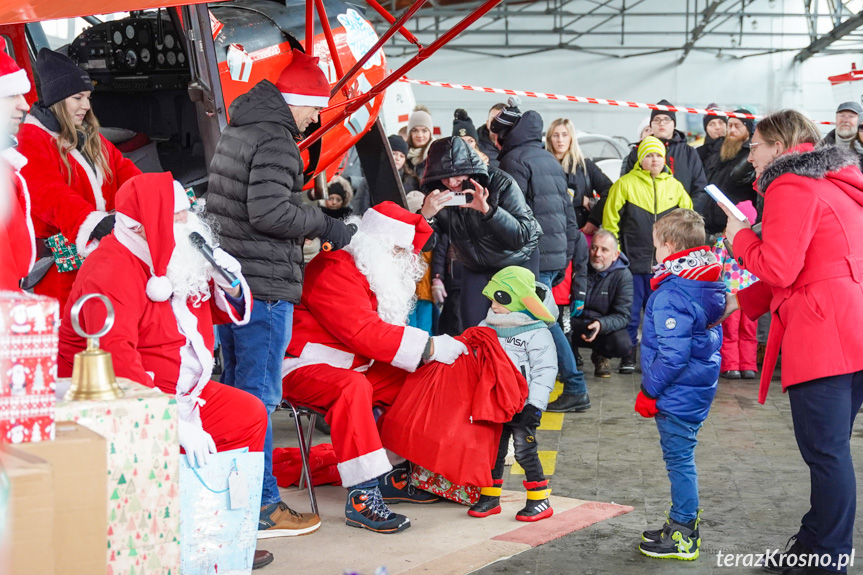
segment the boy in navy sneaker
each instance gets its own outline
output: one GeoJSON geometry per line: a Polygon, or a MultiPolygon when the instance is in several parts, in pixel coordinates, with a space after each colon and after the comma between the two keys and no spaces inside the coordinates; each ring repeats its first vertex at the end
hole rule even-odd
{"type": "Polygon", "coordinates": [[[558,373],[557,352],[553,336],[548,328],[557,321],[558,311],[550,289],[536,281],[533,272],[518,266],[509,266],[496,273],[481,293],[492,301],[490,310],[480,326],[493,328],[503,349],[528,382],[529,392],[524,409],[503,426],[496,463],[492,472],[493,486],[482,487],[479,501],[470,508],[468,515],[481,518],[501,513],[500,500],[506,456],[511,435],[513,439],[516,460],[525,471],[527,498],[525,507],[516,513],[516,520],[532,522],[553,516],[553,512],[548,499],[550,491],[538,453],[536,433],[558,373]]]}
{"type": "Polygon", "coordinates": [[[697,560],[700,545],[697,472],[694,457],[697,434],[707,416],[716,391],[721,361],[722,332],[719,326],[710,327],[722,316],[725,308],[725,287],[721,280],[721,267],[706,240],[704,222],[701,216],[689,209],[676,209],[653,225],[653,241],[658,261],[651,284],[653,292],[648,301],[643,325],[641,358],[642,382],[634,410],[644,417],[655,417],[671,487],[672,506],[662,529],[645,531],[639,548],[642,554],[652,557],[697,560]]]}

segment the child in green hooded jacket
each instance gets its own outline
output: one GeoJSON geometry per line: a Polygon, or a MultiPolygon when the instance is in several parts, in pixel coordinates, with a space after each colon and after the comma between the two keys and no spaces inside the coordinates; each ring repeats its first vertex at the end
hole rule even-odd
{"type": "Polygon", "coordinates": [[[479,501],[467,512],[477,518],[501,513],[500,498],[503,481],[504,463],[510,436],[513,437],[516,460],[525,471],[527,495],[527,505],[516,514],[516,520],[532,522],[552,516],[553,512],[548,499],[550,492],[538,454],[536,431],[554,385],[558,369],[556,348],[548,326],[557,320],[558,311],[550,289],[535,280],[534,274],[525,268],[510,266],[496,273],[482,292],[492,303],[486,318],[479,326],[494,329],[504,350],[529,383],[529,395],[523,410],[503,426],[496,463],[492,472],[493,486],[483,487],[479,501]]]}

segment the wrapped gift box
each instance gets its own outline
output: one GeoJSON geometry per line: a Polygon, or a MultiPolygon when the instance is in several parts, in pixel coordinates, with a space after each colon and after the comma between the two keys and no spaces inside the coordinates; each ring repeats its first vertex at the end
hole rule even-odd
{"type": "MultiPolygon", "coordinates": [[[[107,552],[107,575],[179,575],[180,557],[179,532],[179,446],[177,438],[177,407],[174,397],[127,380],[118,379],[119,386],[126,393],[122,399],[108,401],[57,401],[56,421],[74,421],[106,438],[108,457],[107,501],[108,509],[107,552]]],[[[69,380],[58,380],[57,393],[61,397],[70,384],[69,380]]]]}
{"type": "Polygon", "coordinates": [[[56,299],[19,292],[0,291],[0,441],[15,443],[35,442],[54,439],[54,394],[57,366],[59,315],[59,303],[56,299]]]}

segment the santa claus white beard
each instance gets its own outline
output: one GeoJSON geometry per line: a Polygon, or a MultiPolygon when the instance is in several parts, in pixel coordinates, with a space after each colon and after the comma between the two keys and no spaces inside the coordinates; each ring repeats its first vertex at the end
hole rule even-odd
{"type": "Polygon", "coordinates": [[[377,313],[382,320],[390,324],[404,326],[416,300],[416,283],[422,279],[427,267],[420,255],[410,250],[404,250],[394,253],[393,246],[372,235],[359,231],[353,236],[349,245],[344,248],[353,258],[357,268],[366,278],[377,300],[377,313]]]}
{"type": "Polygon", "coordinates": [[[192,243],[189,238],[190,233],[197,232],[202,236],[210,246],[214,246],[214,235],[208,223],[193,212],[188,212],[187,223],[174,223],[174,230],[175,248],[168,265],[166,274],[172,285],[174,297],[191,300],[193,304],[197,305],[209,299],[211,295],[209,285],[211,266],[201,253],[192,243]]]}

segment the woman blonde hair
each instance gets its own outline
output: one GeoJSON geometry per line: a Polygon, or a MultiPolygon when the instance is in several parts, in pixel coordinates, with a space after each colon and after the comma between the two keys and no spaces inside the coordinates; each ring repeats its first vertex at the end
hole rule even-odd
{"type": "Polygon", "coordinates": [[[805,143],[817,145],[821,138],[819,130],[812,121],[796,110],[786,109],[770,115],[758,121],[756,129],[768,145],[780,141],[787,150],[805,143]]]}
{"type": "Polygon", "coordinates": [[[83,135],[83,143],[80,149],[85,158],[92,163],[94,167],[102,171],[107,181],[113,180],[113,175],[100,134],[100,124],[92,110],[88,110],[80,127],[76,127],[67,109],[65,99],[49,106],[60,124],[60,131],[56,143],[61,159],[65,167],[67,176],[67,184],[71,186],[72,171],[68,156],[71,151],[79,147],[79,136],[83,135]]]}
{"type": "Polygon", "coordinates": [[[552,142],[552,134],[557,127],[562,126],[566,129],[570,136],[570,144],[569,149],[565,151],[563,156],[560,161],[564,169],[567,173],[572,173],[579,164],[586,172],[586,167],[585,158],[578,144],[574,125],[568,118],[558,118],[551,123],[546,133],[545,146],[546,150],[555,155],[555,151],[552,142]]]}

